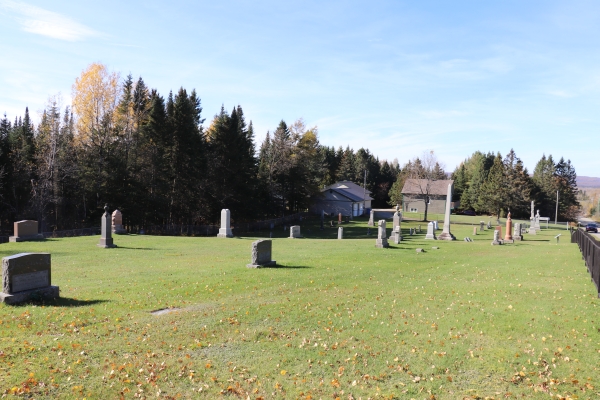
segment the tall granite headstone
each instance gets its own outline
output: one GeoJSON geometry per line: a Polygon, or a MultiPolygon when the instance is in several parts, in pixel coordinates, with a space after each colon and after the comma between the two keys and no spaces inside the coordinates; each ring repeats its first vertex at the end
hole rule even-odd
{"type": "Polygon", "coordinates": [[[48,253],[20,253],[2,258],[2,291],[0,294],[0,301],[9,304],[15,304],[31,300],[52,299],[59,297],[59,287],[51,285],[51,255],[48,253]]]}
{"type": "Polygon", "coordinates": [[[14,235],[9,237],[9,242],[15,242],[30,241],[43,240],[44,236],[38,233],[38,221],[32,220],[22,220],[14,222],[14,235]]]}
{"type": "Polygon", "coordinates": [[[374,212],[375,214],[374,210],[371,210],[370,213],[369,221],[368,222],[368,226],[374,226],[374,212]]]}
{"type": "Polygon", "coordinates": [[[113,242],[111,234],[111,214],[107,203],[104,208],[105,211],[101,218],[101,236],[100,241],[96,246],[103,248],[113,248],[117,247],[113,242]]]}
{"type": "Polygon", "coordinates": [[[126,234],[126,231],[123,226],[122,215],[122,214],[117,208],[112,214],[112,233],[119,234],[126,234]]]}
{"type": "Polygon", "coordinates": [[[456,240],[455,236],[450,232],[450,220],[451,206],[453,190],[453,185],[452,183],[448,185],[447,191],[447,195],[445,212],[443,232],[439,235],[438,240],[447,240],[449,241],[456,240]]]}
{"type": "Polygon", "coordinates": [[[272,240],[257,240],[252,243],[251,263],[246,265],[249,268],[259,268],[269,266],[276,266],[276,261],[272,260],[272,240]]]}
{"type": "Polygon", "coordinates": [[[496,229],[495,231],[494,229],[494,235],[493,240],[491,244],[494,245],[501,245],[502,243],[502,241],[500,239],[500,230],[496,229]]]}
{"type": "Polygon", "coordinates": [[[385,248],[389,247],[389,244],[387,239],[386,228],[386,221],[384,220],[379,220],[378,223],[378,237],[376,241],[375,247],[380,248],[385,248]]]}
{"type": "Polygon", "coordinates": [[[233,236],[231,228],[230,217],[230,210],[228,209],[222,209],[221,214],[221,223],[219,231],[217,237],[222,238],[232,238],[233,236]]]}
{"type": "Polygon", "coordinates": [[[504,239],[505,244],[506,243],[514,243],[513,237],[512,234],[512,224],[511,213],[509,212],[507,216],[506,227],[506,231],[504,239]]]}
{"type": "Polygon", "coordinates": [[[425,239],[433,240],[437,240],[437,238],[435,233],[434,224],[433,222],[429,222],[427,226],[427,233],[425,237],[425,239]]]}
{"type": "Polygon", "coordinates": [[[521,223],[518,222],[514,224],[513,235],[513,240],[520,241],[522,240],[522,230],[521,223]]]}

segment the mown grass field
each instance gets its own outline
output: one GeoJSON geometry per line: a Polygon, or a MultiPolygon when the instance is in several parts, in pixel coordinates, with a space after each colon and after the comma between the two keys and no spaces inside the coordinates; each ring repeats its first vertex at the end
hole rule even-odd
{"type": "Polygon", "coordinates": [[[191,398],[389,399],[538,398],[597,398],[600,394],[600,321],[597,295],[576,245],[569,243],[568,231],[548,230],[513,245],[491,246],[491,230],[474,236],[471,225],[455,225],[452,230],[459,242],[424,241],[425,224],[421,235],[408,236],[408,230],[419,222],[402,223],[405,241],[388,249],[374,248],[376,230],[368,237],[365,219],[344,224],[346,240],[337,241],[337,227],[320,231],[315,220],[303,221],[304,239],[287,239],[282,227],[274,232],[273,255],[280,268],[247,269],[253,237],[227,239],[184,237],[115,236],[116,249],[97,249],[98,236],[0,245],[1,257],[21,252],[51,252],[53,284],[60,286],[62,299],[50,303],[0,307],[0,393],[10,398],[191,398]],[[174,312],[152,315],[152,311],[167,308],[174,312]],[[557,245],[553,237],[562,232],[562,241],[557,245]],[[474,238],[474,243],[462,242],[464,235],[474,238]],[[417,246],[427,250],[417,255],[417,246]]]}

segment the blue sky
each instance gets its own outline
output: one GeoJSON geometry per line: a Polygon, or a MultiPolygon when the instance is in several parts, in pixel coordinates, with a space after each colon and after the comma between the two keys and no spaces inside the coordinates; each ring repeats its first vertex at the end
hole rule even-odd
{"type": "Polygon", "coordinates": [[[52,2],[0,0],[0,111],[12,119],[28,106],[33,114],[43,109],[48,97],[61,92],[64,106],[70,102],[71,84],[91,62],[101,62],[124,77],[129,73],[166,96],[170,90],[195,88],[201,98],[206,125],[223,104],[228,110],[239,103],[254,124],[257,142],[282,119],[289,123],[303,117],[308,126],[318,126],[321,144],[366,149],[383,159],[398,159],[401,164],[432,149],[450,171],[475,150],[507,153],[512,147],[531,171],[543,153],[571,159],[579,175],[600,176],[600,72],[600,4],[596,1],[513,1],[493,2],[471,1],[374,1],[368,2],[334,1],[171,2],[153,1],[52,2]]]}

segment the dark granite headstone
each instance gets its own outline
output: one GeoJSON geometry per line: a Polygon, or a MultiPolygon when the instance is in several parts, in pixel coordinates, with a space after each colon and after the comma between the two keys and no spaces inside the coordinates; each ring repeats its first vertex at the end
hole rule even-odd
{"type": "Polygon", "coordinates": [[[48,253],[19,253],[2,259],[2,293],[0,293],[0,301],[9,304],[14,304],[24,302],[29,300],[50,299],[59,297],[59,288],[56,286],[51,286],[51,255],[48,253]]]}

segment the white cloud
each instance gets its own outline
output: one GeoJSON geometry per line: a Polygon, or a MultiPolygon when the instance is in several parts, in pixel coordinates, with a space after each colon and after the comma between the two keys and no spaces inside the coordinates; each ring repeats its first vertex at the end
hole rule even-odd
{"type": "Polygon", "coordinates": [[[0,0],[0,10],[8,11],[21,26],[24,31],[66,41],[79,41],[91,36],[98,36],[97,32],[61,14],[38,7],[10,0],[0,0]]]}

